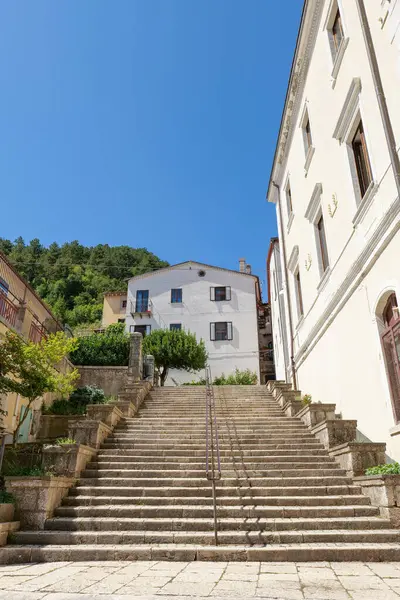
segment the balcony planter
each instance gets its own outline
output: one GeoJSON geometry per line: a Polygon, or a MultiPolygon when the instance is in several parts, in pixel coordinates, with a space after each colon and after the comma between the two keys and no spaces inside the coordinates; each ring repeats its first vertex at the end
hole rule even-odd
{"type": "Polygon", "coordinates": [[[378,506],[382,517],[390,519],[392,526],[396,527],[400,527],[400,475],[371,475],[367,476],[354,477],[354,484],[361,486],[362,493],[370,498],[373,506],[378,506]]]}
{"type": "Polygon", "coordinates": [[[122,417],[123,413],[117,405],[113,403],[109,403],[107,404],[92,404],[87,406],[87,415],[89,419],[99,420],[107,425],[113,429],[118,423],[122,417]]]}
{"type": "Polygon", "coordinates": [[[61,504],[62,500],[67,494],[71,486],[76,482],[76,478],[64,477],[43,476],[39,477],[33,476],[14,476],[12,477],[5,477],[6,487],[9,492],[13,494],[16,500],[16,515],[20,522],[22,529],[35,530],[43,529],[45,521],[53,516],[54,510],[61,504]]]}
{"type": "Polygon", "coordinates": [[[325,420],[312,427],[311,431],[324,446],[325,448],[330,449],[334,448],[339,445],[355,441],[356,437],[357,420],[348,420],[336,419],[334,420],[325,420]]]}
{"type": "Polygon", "coordinates": [[[62,445],[55,445],[43,447],[43,467],[46,469],[52,469],[55,475],[69,477],[79,477],[81,472],[85,469],[87,463],[91,461],[96,452],[94,448],[81,444],[64,444],[62,445]]]}

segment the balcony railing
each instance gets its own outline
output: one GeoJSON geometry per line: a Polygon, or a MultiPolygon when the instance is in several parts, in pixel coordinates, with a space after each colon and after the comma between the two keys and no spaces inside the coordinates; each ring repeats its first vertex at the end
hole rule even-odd
{"type": "Polygon", "coordinates": [[[29,336],[29,340],[33,342],[34,343],[39,343],[42,339],[47,337],[45,329],[40,325],[39,325],[34,322],[32,322],[30,327],[29,336]]]}
{"type": "Polygon", "coordinates": [[[0,291],[0,315],[7,323],[13,327],[15,327],[16,323],[17,316],[18,310],[18,306],[14,304],[8,299],[4,293],[0,291]]]}
{"type": "Polygon", "coordinates": [[[137,301],[131,301],[130,304],[130,312],[132,316],[138,314],[142,316],[144,315],[151,316],[152,312],[152,304],[151,300],[141,300],[137,301]]]}

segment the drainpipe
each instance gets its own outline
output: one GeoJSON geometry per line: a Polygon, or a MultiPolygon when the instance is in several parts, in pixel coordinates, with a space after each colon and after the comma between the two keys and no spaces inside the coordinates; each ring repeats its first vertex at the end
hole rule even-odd
{"type": "Polygon", "coordinates": [[[283,233],[283,226],[281,202],[280,191],[280,186],[272,180],[271,182],[278,192],[278,202],[277,200],[279,215],[279,237],[282,241],[282,245],[284,268],[286,288],[286,296],[288,309],[289,323],[291,364],[292,370],[292,381],[294,390],[297,391],[297,378],[296,367],[294,357],[294,343],[293,328],[291,304],[289,289],[289,282],[287,264],[287,260],[285,239],[283,233]]]}
{"type": "Polygon", "coordinates": [[[372,38],[371,32],[365,7],[364,0],[356,0],[358,10],[361,23],[361,27],[366,46],[367,54],[370,66],[379,108],[381,115],[384,130],[389,152],[392,167],[397,190],[398,197],[400,198],[400,161],[397,153],[396,142],[382,83],[378,63],[372,38]]]}

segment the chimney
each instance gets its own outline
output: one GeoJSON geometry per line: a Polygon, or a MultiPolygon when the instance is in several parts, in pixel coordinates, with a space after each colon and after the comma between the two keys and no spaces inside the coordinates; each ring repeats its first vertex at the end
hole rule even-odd
{"type": "Polygon", "coordinates": [[[246,268],[246,260],[244,258],[240,258],[239,261],[239,271],[242,273],[244,273],[246,268]]]}
{"type": "Polygon", "coordinates": [[[251,274],[251,265],[246,265],[245,270],[246,274],[251,274]]]}

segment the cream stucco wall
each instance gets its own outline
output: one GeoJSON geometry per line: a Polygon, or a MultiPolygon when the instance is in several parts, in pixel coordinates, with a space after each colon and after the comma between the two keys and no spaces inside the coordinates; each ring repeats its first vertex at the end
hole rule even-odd
{"type": "Polygon", "coordinates": [[[117,323],[120,319],[125,319],[126,308],[123,305],[123,301],[127,300],[127,293],[122,293],[120,294],[105,294],[103,304],[102,323],[102,327],[106,327],[111,324],[117,323]]]}
{"type": "MultiPolygon", "coordinates": [[[[400,207],[383,126],[357,10],[356,3],[339,0],[347,46],[335,81],[331,78],[333,65],[326,26],[334,2],[312,0],[308,5],[298,50],[297,63],[303,65],[295,92],[291,96],[293,107],[286,147],[278,152],[283,160],[275,162],[271,179],[281,187],[280,195],[271,184],[269,191],[269,201],[281,201],[283,230],[289,268],[288,281],[283,281],[284,290],[289,287],[294,327],[295,359],[300,389],[323,402],[336,402],[344,417],[358,419],[360,432],[374,441],[386,441],[390,456],[400,460],[400,439],[389,432],[395,424],[375,314],[375,306],[380,296],[389,288],[395,290],[400,301],[400,207]],[[351,139],[358,112],[363,122],[376,192],[369,203],[359,204],[346,139],[351,139]],[[312,206],[313,193],[319,189],[321,193],[314,195],[315,205],[323,215],[326,233],[330,270],[322,280],[314,226],[305,215],[312,206]],[[305,109],[309,115],[314,151],[309,168],[305,170],[305,152],[301,125],[305,109]],[[298,318],[293,275],[298,267],[300,273],[305,316],[298,318]],[[341,142],[333,136],[345,108],[349,119],[345,139],[341,142]],[[290,221],[284,190],[290,180],[294,215],[290,221]],[[359,85],[352,111],[348,93],[357,90],[359,85]]],[[[400,144],[400,88],[399,47],[388,34],[389,26],[393,29],[394,12],[381,29],[382,3],[365,1],[398,149],[400,144]]]]}

